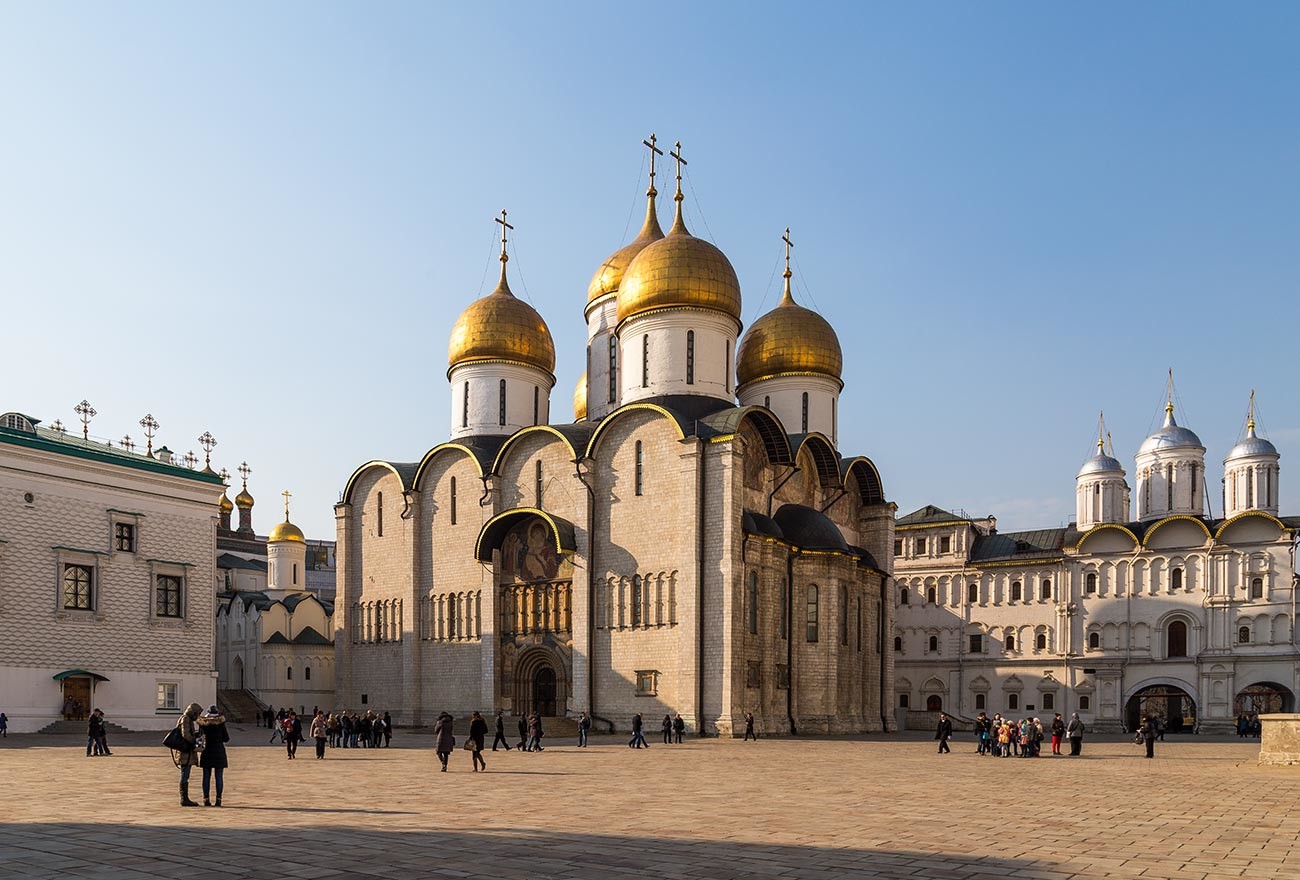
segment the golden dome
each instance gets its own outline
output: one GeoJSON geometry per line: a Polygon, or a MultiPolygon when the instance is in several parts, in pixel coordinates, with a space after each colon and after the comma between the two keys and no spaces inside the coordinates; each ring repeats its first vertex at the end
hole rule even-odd
{"type": "Polygon", "coordinates": [[[504,253],[499,285],[492,293],[475,301],[461,313],[453,327],[449,345],[449,369],[467,363],[489,361],[506,361],[520,363],[553,373],[555,362],[554,344],[546,323],[532,306],[514,297],[506,283],[504,253]]]}
{"type": "Polygon", "coordinates": [[[582,421],[587,419],[587,397],[588,385],[587,372],[584,371],[575,388],[573,398],[573,404],[575,421],[582,421]]]}
{"type": "Polygon", "coordinates": [[[655,209],[655,198],[657,194],[652,182],[651,186],[647,193],[648,200],[646,216],[642,229],[635,239],[615,252],[600,265],[589,284],[587,304],[589,305],[600,298],[618,291],[627,269],[635,257],[650,244],[664,238],[655,209]]]}
{"type": "Polygon", "coordinates": [[[785,275],[785,290],[777,307],[757,319],[742,338],[737,348],[737,382],[741,387],[755,380],[786,374],[820,374],[841,381],[842,353],[837,336],[830,324],[820,315],[795,303],[790,291],[790,273],[787,267],[785,275]]]}
{"type": "Polygon", "coordinates": [[[237,495],[235,499],[235,505],[241,509],[251,509],[254,504],[254,498],[249,494],[245,485],[237,495]]]}
{"type": "Polygon", "coordinates": [[[270,532],[267,539],[268,543],[287,542],[306,543],[305,535],[300,529],[286,518],[283,522],[278,523],[270,532]]]}
{"type": "Polygon", "coordinates": [[[222,514],[229,514],[234,510],[234,506],[227,495],[224,490],[223,493],[219,500],[219,509],[222,514]]]}
{"type": "Polygon", "coordinates": [[[727,314],[739,322],[741,315],[741,293],[736,273],[725,255],[715,245],[691,235],[684,224],[679,191],[674,225],[666,237],[646,245],[632,261],[623,276],[618,290],[617,319],[620,323],[636,315],[659,309],[681,307],[708,309],[727,314]]]}

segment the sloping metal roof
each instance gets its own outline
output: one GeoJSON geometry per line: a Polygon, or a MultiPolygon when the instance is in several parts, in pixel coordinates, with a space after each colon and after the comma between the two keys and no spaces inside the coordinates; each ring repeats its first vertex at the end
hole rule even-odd
{"type": "Polygon", "coordinates": [[[970,518],[930,505],[926,506],[896,519],[896,525],[912,525],[958,521],[969,522],[970,518]]]}

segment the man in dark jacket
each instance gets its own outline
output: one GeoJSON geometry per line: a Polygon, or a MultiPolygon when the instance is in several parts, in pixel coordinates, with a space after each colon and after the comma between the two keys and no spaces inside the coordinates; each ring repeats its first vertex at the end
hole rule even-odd
{"type": "Polygon", "coordinates": [[[938,754],[949,753],[951,751],[947,740],[951,738],[953,731],[953,727],[951,721],[945,713],[941,713],[939,721],[937,726],[935,739],[939,741],[938,754]]]}
{"type": "Polygon", "coordinates": [[[1145,757],[1149,759],[1154,758],[1154,744],[1156,739],[1157,733],[1155,722],[1147,716],[1142,716],[1139,730],[1145,746],[1145,757]]]}
{"type": "Polygon", "coordinates": [[[675,736],[675,742],[680,745],[683,741],[683,735],[686,724],[679,713],[675,715],[673,722],[673,728],[675,736]]]}
{"type": "Polygon", "coordinates": [[[493,751],[497,750],[498,743],[504,746],[506,751],[510,751],[511,747],[505,736],[503,710],[497,710],[495,721],[495,731],[494,740],[492,746],[493,751]]]}
{"type": "Polygon", "coordinates": [[[747,712],[745,716],[745,728],[743,740],[746,741],[752,739],[756,741],[757,737],[754,726],[754,717],[752,712],[747,712]]]}
{"type": "Polygon", "coordinates": [[[99,756],[107,753],[106,749],[102,744],[104,736],[104,725],[99,710],[95,708],[88,718],[86,756],[99,756]]]}
{"type": "Polygon", "coordinates": [[[588,737],[591,726],[591,720],[586,712],[581,712],[577,725],[578,729],[578,747],[583,748],[587,747],[588,743],[588,737]]]}
{"type": "Polygon", "coordinates": [[[518,750],[523,751],[528,751],[528,736],[529,720],[527,714],[521,714],[517,724],[520,741],[518,746],[518,750]]]}
{"type": "Polygon", "coordinates": [[[635,713],[632,719],[632,737],[629,743],[629,748],[649,748],[643,733],[643,721],[641,713],[635,713]]]}
{"type": "Polygon", "coordinates": [[[1081,752],[1081,745],[1085,729],[1085,725],[1075,711],[1066,727],[1066,735],[1070,742],[1070,756],[1078,756],[1081,752]]]}
{"type": "Polygon", "coordinates": [[[542,726],[542,719],[539,712],[533,712],[530,719],[529,726],[529,751],[539,752],[544,750],[541,744],[544,733],[542,726]]]}
{"type": "Polygon", "coordinates": [[[977,754],[982,755],[986,754],[989,750],[991,733],[991,723],[985,712],[980,712],[975,722],[974,729],[977,740],[977,754]]]}

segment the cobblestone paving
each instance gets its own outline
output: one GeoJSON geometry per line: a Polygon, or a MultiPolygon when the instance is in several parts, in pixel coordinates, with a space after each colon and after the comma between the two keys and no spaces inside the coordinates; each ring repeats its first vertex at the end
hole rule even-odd
{"type": "Polygon", "coordinates": [[[263,729],[236,730],[223,809],[177,807],[177,773],[152,734],[118,738],[112,757],[85,759],[83,746],[65,737],[11,736],[0,745],[0,878],[342,878],[347,877],[600,878],[917,878],[1061,880],[1068,878],[1300,878],[1300,771],[1256,766],[1256,743],[1182,740],[1160,744],[1154,762],[1129,742],[1089,742],[1082,758],[982,759],[962,740],[950,756],[935,756],[932,743],[920,739],[703,741],[631,752],[622,739],[598,738],[587,751],[559,741],[541,754],[487,753],[489,772],[472,775],[467,752],[453,754],[451,773],[439,774],[427,738],[399,730],[392,750],[338,750],[318,762],[307,747],[290,763],[280,747],[265,745],[263,729]]]}

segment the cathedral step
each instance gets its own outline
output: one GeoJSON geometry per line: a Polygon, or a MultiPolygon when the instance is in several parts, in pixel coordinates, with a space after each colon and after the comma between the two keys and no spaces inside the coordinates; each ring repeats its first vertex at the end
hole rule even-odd
{"type": "Polygon", "coordinates": [[[217,703],[219,708],[228,720],[240,723],[250,723],[254,721],[261,715],[262,707],[256,699],[248,692],[243,690],[225,689],[217,691],[217,703]]]}
{"type": "MultiPolygon", "coordinates": [[[[87,735],[88,720],[59,720],[49,724],[40,730],[38,733],[60,735],[87,735]]],[[[113,723],[105,723],[105,729],[110,734],[125,734],[130,731],[113,723]]]]}

